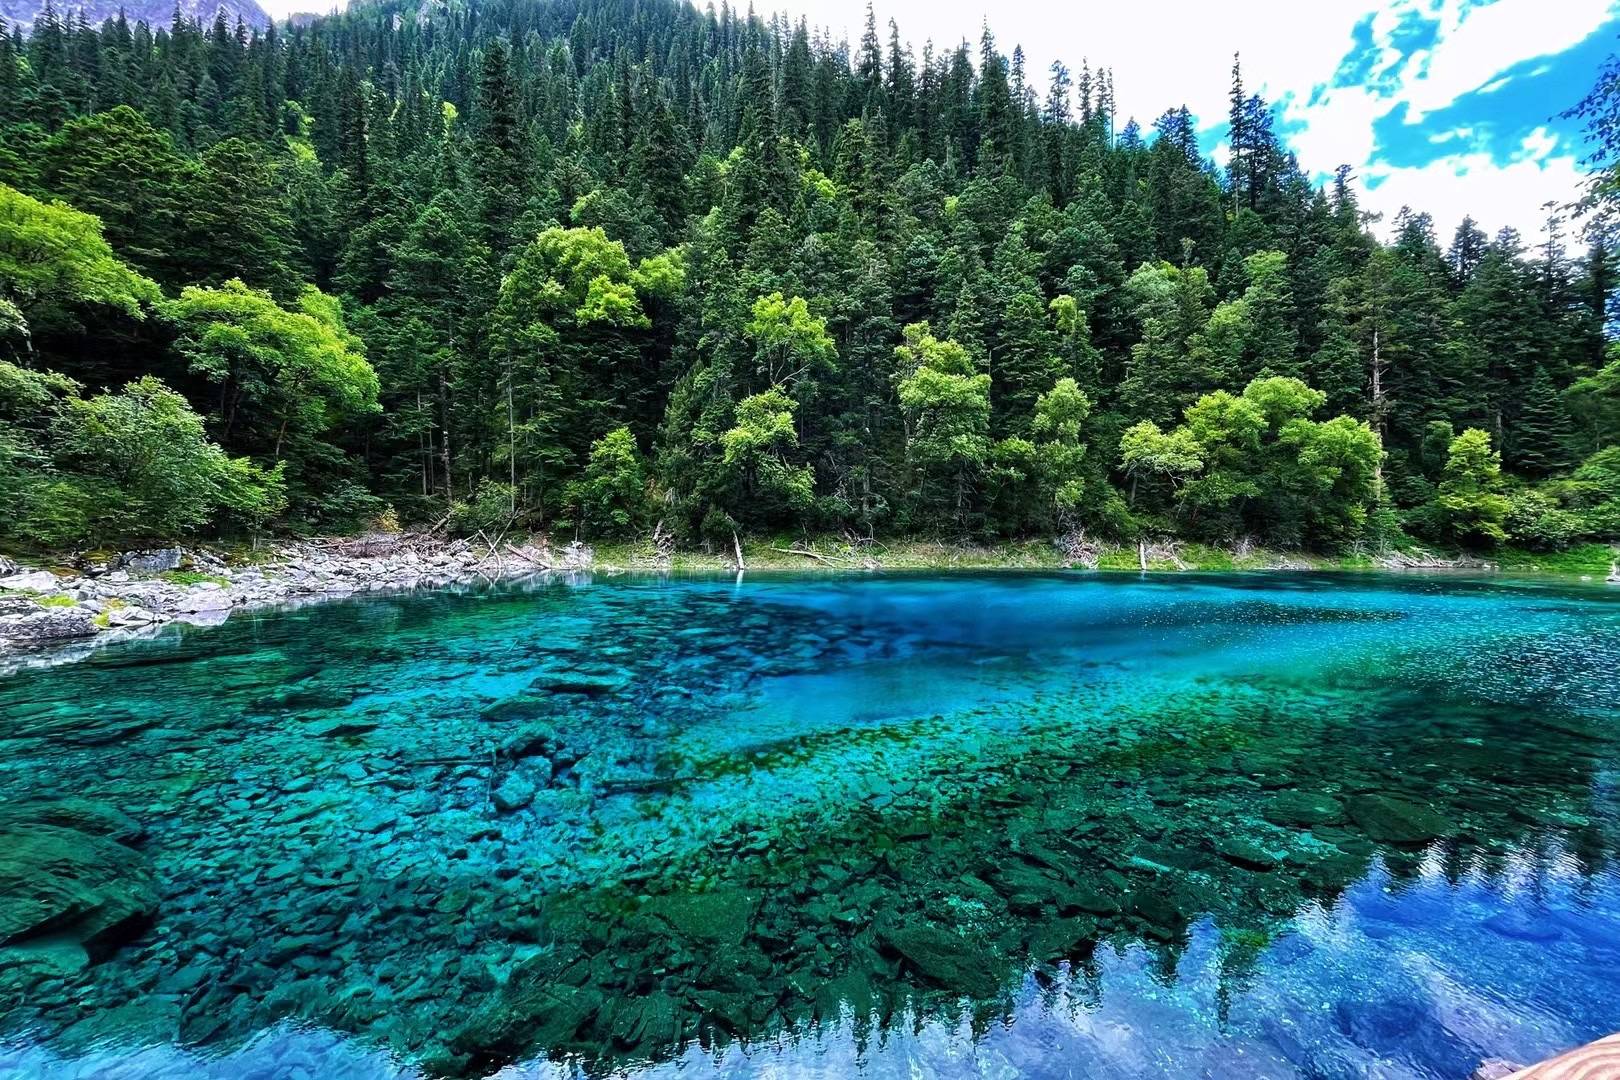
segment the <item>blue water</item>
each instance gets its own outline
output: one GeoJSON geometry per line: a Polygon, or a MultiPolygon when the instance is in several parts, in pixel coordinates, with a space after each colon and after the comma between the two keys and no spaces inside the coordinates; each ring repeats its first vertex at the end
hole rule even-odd
{"type": "Polygon", "coordinates": [[[113,810],[141,826],[115,838],[134,867],[107,887],[134,895],[149,871],[142,916],[104,934],[68,917],[0,944],[0,1076],[268,1076],[1464,1077],[1487,1056],[1527,1062],[1620,1029],[1620,799],[1620,592],[1596,585],[1411,576],[1258,574],[1127,577],[1009,573],[943,576],[551,579],[498,589],[376,597],[263,614],[101,649],[88,660],[0,679],[0,881],[8,832],[60,820],[65,799],[113,810]]]}

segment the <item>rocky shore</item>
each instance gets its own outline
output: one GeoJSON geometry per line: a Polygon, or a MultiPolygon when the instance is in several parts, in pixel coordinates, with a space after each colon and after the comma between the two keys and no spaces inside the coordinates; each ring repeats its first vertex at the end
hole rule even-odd
{"type": "Polygon", "coordinates": [[[592,551],[578,543],[561,550],[508,543],[497,548],[418,535],[379,535],[341,541],[314,541],[279,545],[265,558],[235,563],[215,550],[173,547],[123,552],[94,552],[75,557],[69,566],[28,566],[0,557],[0,670],[75,657],[101,641],[153,633],[172,622],[212,626],[239,610],[380,591],[510,580],[545,572],[576,572],[592,568],[592,551]]]}

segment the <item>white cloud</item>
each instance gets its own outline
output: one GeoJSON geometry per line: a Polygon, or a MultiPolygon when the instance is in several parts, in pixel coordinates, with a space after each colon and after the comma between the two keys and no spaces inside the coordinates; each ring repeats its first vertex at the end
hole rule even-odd
{"type": "Polygon", "coordinates": [[[1419,15],[1439,22],[1437,41],[1420,66],[1408,65],[1413,77],[1405,80],[1395,100],[1408,103],[1407,123],[1419,123],[1428,113],[1444,107],[1463,95],[1500,81],[1497,77],[1519,62],[1561,52],[1581,42],[1617,10],[1613,0],[1516,0],[1499,0],[1479,7],[1466,0],[1400,0],[1391,10],[1419,15]]]}
{"type": "Polygon", "coordinates": [[[1560,141],[1559,137],[1544,127],[1538,127],[1523,139],[1518,153],[1514,155],[1516,160],[1522,158],[1539,161],[1550,157],[1560,141]]]}
{"type": "Polygon", "coordinates": [[[1446,243],[1465,212],[1490,231],[1509,225],[1531,240],[1541,232],[1546,216],[1543,206],[1547,201],[1567,202],[1579,192],[1585,174],[1574,155],[1540,156],[1526,155],[1506,165],[1498,165],[1488,153],[1465,153],[1447,156],[1420,167],[1394,167],[1377,163],[1366,168],[1363,177],[1380,182],[1365,195],[1364,206],[1385,215],[1379,231],[1386,234],[1396,212],[1404,205],[1432,214],[1442,246],[1446,243]]]}

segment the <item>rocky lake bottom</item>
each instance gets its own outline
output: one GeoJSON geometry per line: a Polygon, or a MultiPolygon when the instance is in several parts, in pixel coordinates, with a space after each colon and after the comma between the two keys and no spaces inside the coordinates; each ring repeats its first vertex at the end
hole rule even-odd
{"type": "Polygon", "coordinates": [[[0,1078],[720,1077],[1465,1077],[1487,1057],[1528,1063],[1620,1027],[1620,591],[1603,585],[1388,575],[1266,574],[1120,577],[1034,572],[934,575],[546,578],[519,585],[364,597],[234,618],[107,646],[78,662],[0,677],[0,1078]]]}

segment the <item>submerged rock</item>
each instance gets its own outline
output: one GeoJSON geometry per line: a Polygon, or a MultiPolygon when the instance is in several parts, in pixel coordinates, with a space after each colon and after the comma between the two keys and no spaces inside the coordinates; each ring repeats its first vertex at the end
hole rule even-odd
{"type": "Polygon", "coordinates": [[[536,721],[526,724],[502,741],[500,752],[503,756],[516,760],[537,756],[551,756],[561,745],[561,739],[555,728],[543,722],[536,721]]]}
{"type": "Polygon", "coordinates": [[[611,693],[623,688],[626,679],[617,676],[578,672],[565,672],[543,675],[530,682],[530,689],[543,692],[573,694],[593,697],[611,693]]]}
{"type": "Polygon", "coordinates": [[[1273,869],[1279,865],[1285,856],[1285,852],[1269,850],[1254,840],[1240,836],[1224,836],[1217,839],[1214,844],[1215,851],[1230,862],[1242,867],[1263,870],[1273,869]]]}
{"type": "Polygon", "coordinates": [[[931,924],[909,924],[880,931],[880,940],[888,948],[899,955],[924,978],[944,988],[976,997],[991,997],[997,992],[998,981],[985,964],[986,951],[980,944],[956,933],[931,924]]]}
{"type": "Polygon", "coordinates": [[[1303,791],[1283,791],[1274,796],[1263,812],[1266,819],[1277,824],[1295,826],[1307,826],[1338,823],[1345,820],[1344,804],[1329,796],[1303,791]]]}
{"type": "Polygon", "coordinates": [[[667,994],[654,992],[643,998],[623,1003],[613,1011],[611,1037],[617,1045],[627,1048],[646,1047],[651,1050],[672,1046],[682,1037],[681,1005],[667,994]]]}
{"type": "Polygon", "coordinates": [[[65,798],[53,800],[30,800],[0,804],[0,830],[35,824],[51,825],[104,837],[125,845],[139,842],[146,834],[141,824],[116,807],[82,798],[65,798]]]}
{"type": "Polygon", "coordinates": [[[562,949],[540,954],[516,968],[499,996],[476,1011],[450,1040],[451,1052],[477,1066],[502,1063],[532,1049],[545,1049],[570,1039],[596,1016],[605,999],[598,990],[573,984],[584,979],[584,971],[574,974],[568,969],[583,966],[575,963],[579,955],[562,949]]]}
{"type": "Polygon", "coordinates": [[[1366,795],[1350,801],[1349,810],[1352,820],[1376,842],[1398,845],[1418,845],[1432,841],[1453,831],[1450,822],[1426,807],[1388,796],[1366,795]]]}
{"type": "Polygon", "coordinates": [[[158,892],[151,865],[141,853],[104,836],[49,824],[13,824],[0,829],[0,945],[51,932],[63,932],[94,950],[114,945],[156,913],[158,892]]]}
{"type": "Polygon", "coordinates": [[[739,944],[745,936],[758,904],[758,897],[739,888],[720,888],[708,892],[667,894],[653,897],[642,907],[642,912],[662,920],[678,934],[692,941],[707,945],[739,944]]]}
{"type": "Polygon", "coordinates": [[[528,807],[533,801],[539,789],[534,781],[521,773],[514,772],[508,775],[504,781],[493,791],[492,798],[496,809],[504,813],[510,813],[528,807]]]}

